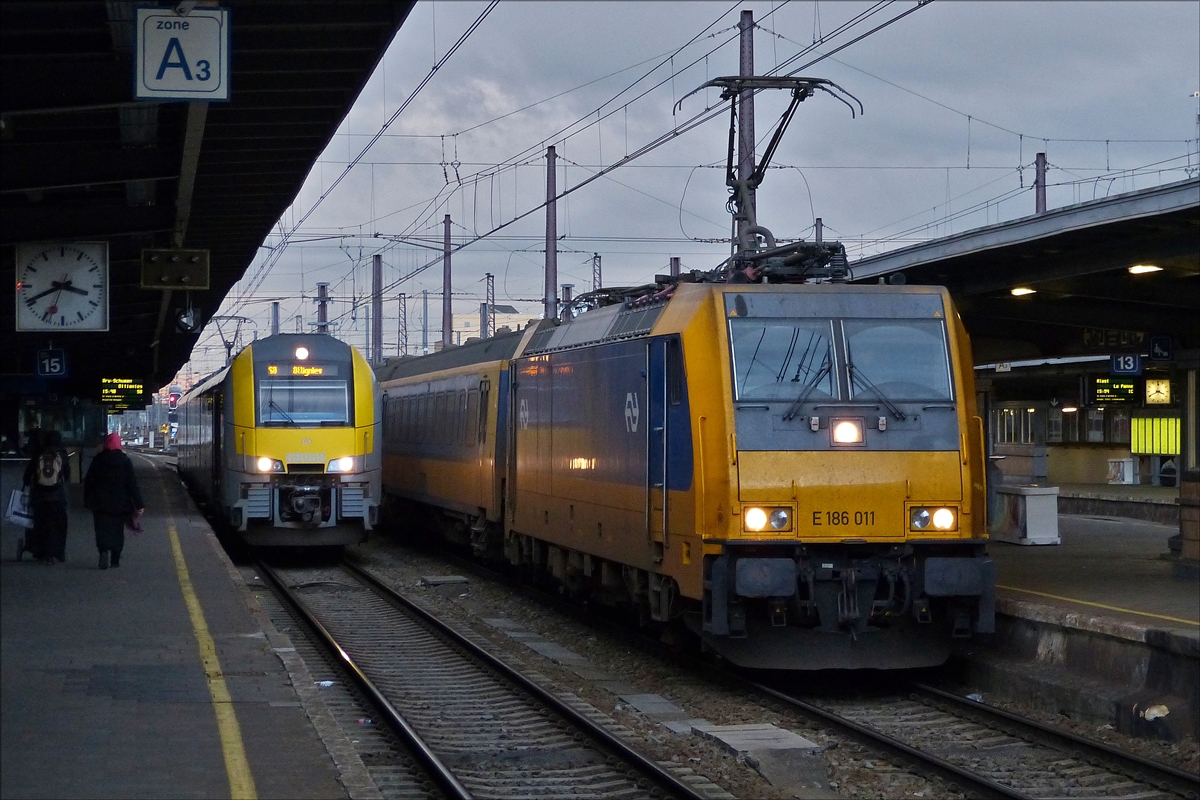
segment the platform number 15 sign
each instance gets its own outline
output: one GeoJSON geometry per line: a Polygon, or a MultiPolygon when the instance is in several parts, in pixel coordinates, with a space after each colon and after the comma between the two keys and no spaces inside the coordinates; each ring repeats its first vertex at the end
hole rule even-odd
{"type": "Polygon", "coordinates": [[[227,9],[195,9],[181,15],[170,9],[138,8],[137,12],[135,51],[135,95],[138,99],[169,100],[229,100],[229,17],[227,9]]]}

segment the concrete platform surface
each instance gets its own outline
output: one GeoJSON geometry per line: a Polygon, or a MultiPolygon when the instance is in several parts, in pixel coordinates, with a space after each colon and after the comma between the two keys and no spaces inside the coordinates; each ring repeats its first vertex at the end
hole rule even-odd
{"type": "Polygon", "coordinates": [[[1000,542],[989,543],[988,550],[997,565],[1000,597],[1058,607],[1148,627],[1172,629],[1194,633],[1200,630],[1200,581],[1173,577],[1173,562],[1168,556],[1167,539],[1178,531],[1175,527],[1126,518],[1059,515],[1058,522],[1062,544],[1029,548],[1000,542]]]}
{"type": "MultiPolygon", "coordinates": [[[[55,566],[15,560],[19,527],[3,523],[0,565],[0,797],[9,798],[196,798],[236,796],[338,798],[347,796],[330,755],[308,719],[279,656],[247,600],[249,591],[163,460],[133,454],[138,480],[147,504],[143,534],[127,537],[120,568],[99,571],[91,515],[82,507],[82,486],[71,485],[67,563],[55,566]],[[198,630],[185,600],[188,585],[204,617],[198,630]],[[172,530],[182,559],[175,558],[172,530]]],[[[21,463],[8,461],[3,464],[0,498],[20,486],[21,463]]]]}

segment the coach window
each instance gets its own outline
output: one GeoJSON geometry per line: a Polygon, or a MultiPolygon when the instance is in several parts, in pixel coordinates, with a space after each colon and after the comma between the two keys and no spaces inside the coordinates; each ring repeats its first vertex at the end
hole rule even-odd
{"type": "Polygon", "coordinates": [[[471,389],[467,395],[467,404],[465,417],[466,427],[463,441],[464,445],[470,446],[475,443],[478,433],[478,422],[479,392],[475,389],[471,389]]]}
{"type": "Polygon", "coordinates": [[[487,424],[487,419],[490,391],[490,381],[486,380],[480,382],[480,390],[478,420],[478,425],[479,431],[478,440],[481,444],[486,442],[487,424]]]}
{"type": "Polygon", "coordinates": [[[436,433],[435,441],[438,443],[444,443],[450,441],[448,426],[448,415],[447,411],[448,399],[446,392],[441,392],[436,395],[435,406],[435,419],[434,426],[436,433]]]}
{"type": "Polygon", "coordinates": [[[417,438],[419,442],[428,442],[432,440],[431,434],[432,410],[432,395],[425,394],[420,397],[419,404],[417,438]]]}
{"type": "Polygon", "coordinates": [[[467,436],[468,418],[468,394],[466,390],[460,390],[458,397],[458,417],[456,429],[458,433],[458,441],[467,445],[471,443],[467,436]]]}

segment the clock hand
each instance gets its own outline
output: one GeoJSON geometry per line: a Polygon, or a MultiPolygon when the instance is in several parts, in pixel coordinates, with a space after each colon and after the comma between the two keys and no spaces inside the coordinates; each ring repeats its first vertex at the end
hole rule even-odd
{"type": "Polygon", "coordinates": [[[86,296],[90,293],[85,290],[74,287],[69,279],[68,281],[60,285],[60,288],[66,291],[86,296]]]}
{"type": "Polygon", "coordinates": [[[52,282],[52,288],[46,290],[26,299],[26,302],[30,302],[38,300],[56,291],[59,291],[60,288],[57,282],[52,282]]]}

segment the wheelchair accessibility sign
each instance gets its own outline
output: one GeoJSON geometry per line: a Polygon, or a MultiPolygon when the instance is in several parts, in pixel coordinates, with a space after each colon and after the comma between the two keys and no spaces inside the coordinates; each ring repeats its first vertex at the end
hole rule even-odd
{"type": "Polygon", "coordinates": [[[229,15],[227,9],[194,9],[182,15],[170,9],[138,8],[137,13],[135,43],[135,98],[150,100],[202,100],[225,101],[229,99],[229,15]]]}

